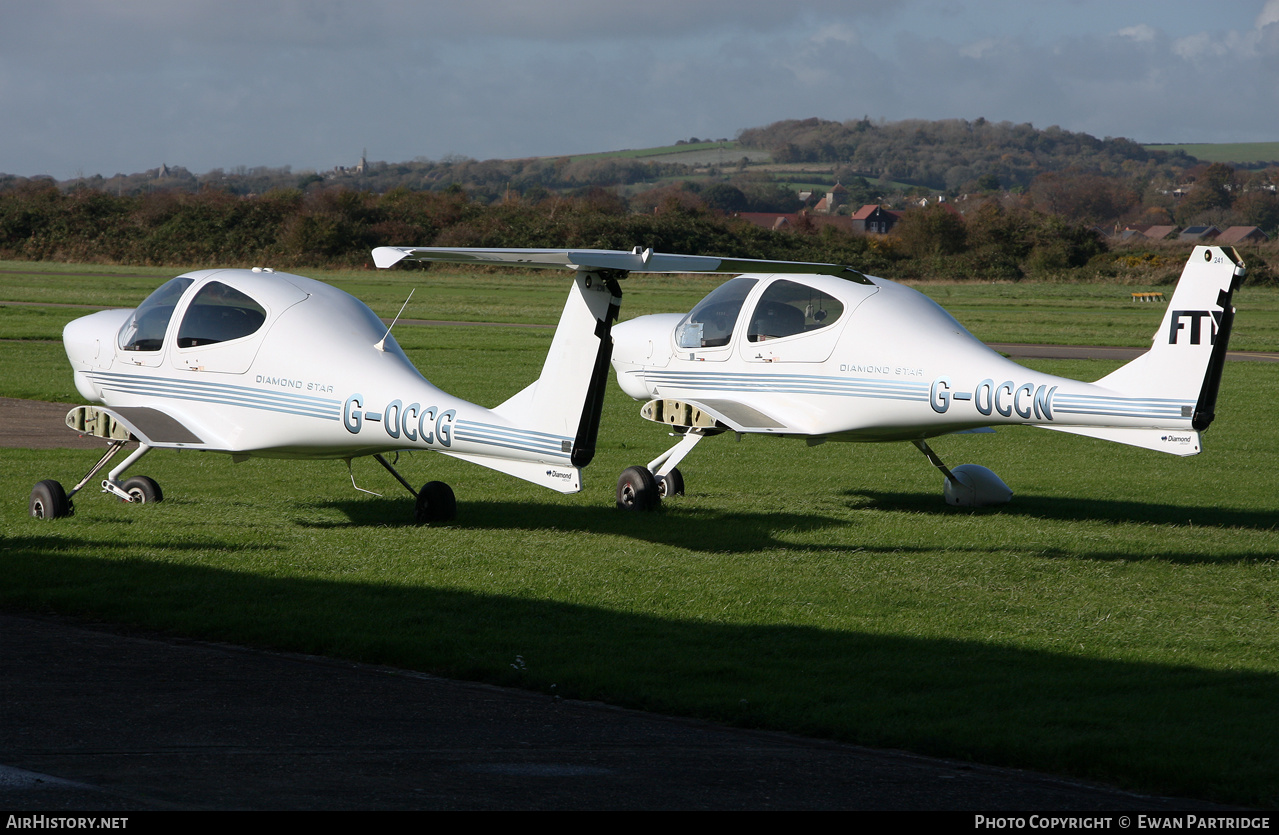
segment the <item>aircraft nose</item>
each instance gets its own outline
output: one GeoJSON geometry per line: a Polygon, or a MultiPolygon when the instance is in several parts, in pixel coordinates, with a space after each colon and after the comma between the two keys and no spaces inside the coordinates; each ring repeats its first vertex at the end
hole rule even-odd
{"type": "Polygon", "coordinates": [[[69,360],[75,369],[109,367],[114,353],[114,340],[119,329],[134,311],[130,310],[113,309],[92,314],[71,321],[63,328],[63,344],[69,360]]]}
{"type": "Polygon", "coordinates": [[[653,351],[653,345],[649,334],[637,319],[615,325],[612,331],[613,345],[612,362],[619,385],[628,396],[640,400],[647,399],[649,392],[644,379],[643,368],[648,363],[653,351]]]}
{"type": "Polygon", "coordinates": [[[653,343],[648,332],[638,318],[626,322],[620,323],[613,327],[612,334],[614,344],[612,357],[615,365],[620,362],[632,365],[641,365],[651,358],[653,353],[653,343]]]}

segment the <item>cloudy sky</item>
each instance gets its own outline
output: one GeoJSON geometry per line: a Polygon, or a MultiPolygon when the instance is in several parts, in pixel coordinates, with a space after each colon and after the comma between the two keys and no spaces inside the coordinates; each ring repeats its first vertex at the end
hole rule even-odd
{"type": "Polygon", "coordinates": [[[365,147],[371,160],[399,161],[459,154],[480,159],[551,155],[664,145],[689,136],[731,139],[738,130],[788,118],[988,118],[1154,142],[1279,140],[1279,0],[570,0],[38,0],[0,0],[0,172],[25,176],[133,173],[168,162],[199,172],[242,165],[323,169],[356,161],[365,147]]]}

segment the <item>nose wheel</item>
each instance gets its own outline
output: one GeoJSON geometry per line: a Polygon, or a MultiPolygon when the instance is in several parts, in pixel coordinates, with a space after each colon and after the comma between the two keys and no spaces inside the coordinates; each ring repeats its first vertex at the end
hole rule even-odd
{"type": "Polygon", "coordinates": [[[146,476],[135,476],[124,481],[121,486],[129,496],[131,502],[140,504],[157,503],[163,501],[163,494],[158,482],[146,476]]]}
{"type": "MultiPolygon", "coordinates": [[[[31,494],[29,508],[32,518],[49,520],[69,516],[75,513],[71,498],[90,482],[95,476],[125,445],[126,439],[112,439],[107,450],[85,477],[68,492],[56,480],[44,480],[35,485],[31,494]]],[[[101,484],[103,492],[112,494],[127,502],[137,504],[156,503],[163,500],[163,493],[157,482],[145,476],[137,476],[121,481],[122,473],[152,448],[141,442],[138,447],[118,466],[111,470],[101,484]]]]}
{"type": "Polygon", "coordinates": [[[660,497],[664,499],[673,496],[680,496],[684,495],[684,480],[682,474],[678,468],[673,468],[664,476],[655,476],[658,483],[658,490],[660,497]]]}
{"type": "Polygon", "coordinates": [[[680,439],[676,444],[646,466],[632,466],[623,471],[617,483],[616,499],[617,507],[621,509],[641,511],[651,511],[659,508],[663,499],[685,494],[685,485],[683,475],[677,466],[701,439],[723,431],[718,429],[694,427],[682,429],[675,433],[680,439]]]}

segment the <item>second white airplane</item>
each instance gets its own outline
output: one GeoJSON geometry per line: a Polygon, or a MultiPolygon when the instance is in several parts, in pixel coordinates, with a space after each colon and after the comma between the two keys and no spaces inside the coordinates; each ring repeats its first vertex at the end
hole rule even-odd
{"type": "Polygon", "coordinates": [[[932,437],[1002,425],[1025,424],[1181,455],[1201,452],[1201,434],[1212,421],[1234,312],[1232,297],[1246,271],[1234,248],[1199,246],[1190,255],[1149,352],[1091,384],[1046,374],[1015,364],[982,343],[936,303],[907,286],[852,271],[829,275],[782,275],[763,272],[735,277],[709,294],[688,313],[644,316],[615,326],[612,363],[623,391],[644,403],[640,414],[679,435],[679,442],[647,465],[624,470],[617,487],[618,506],[641,510],[657,508],[662,497],[684,492],[678,463],[705,437],[726,432],[805,438],[810,443],[911,441],[944,475],[945,500],[964,507],[997,504],[1010,500],[1012,492],[991,470],[971,464],[948,469],[926,443],[932,437]]]}

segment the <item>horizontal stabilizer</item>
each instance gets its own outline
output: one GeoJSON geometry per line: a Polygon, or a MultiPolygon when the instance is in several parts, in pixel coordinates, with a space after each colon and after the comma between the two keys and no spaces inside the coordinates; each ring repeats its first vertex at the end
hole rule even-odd
{"type": "Polygon", "coordinates": [[[1192,430],[1180,430],[1145,428],[1107,427],[1090,427],[1059,425],[1033,424],[1041,428],[1048,429],[1105,440],[1181,456],[1197,455],[1202,449],[1199,432],[1192,430]]]}
{"type": "Polygon", "coordinates": [[[563,493],[575,493],[581,490],[581,470],[575,467],[497,458],[478,454],[443,451],[446,455],[504,473],[534,484],[563,493]]]}
{"type": "Polygon", "coordinates": [[[377,268],[388,268],[403,260],[437,261],[455,263],[498,265],[529,268],[558,268],[582,271],[597,271],[657,273],[783,273],[832,275],[865,284],[871,283],[863,274],[849,267],[835,264],[747,259],[730,259],[706,256],[662,254],[638,247],[631,251],[583,249],[487,249],[428,247],[378,247],[372,253],[377,268]]]}

